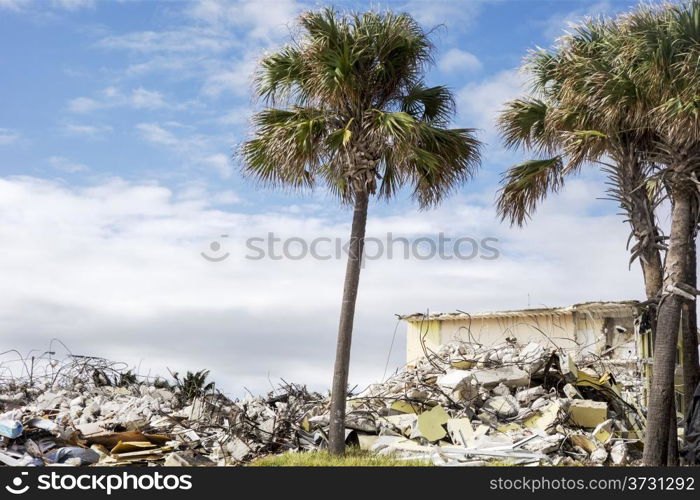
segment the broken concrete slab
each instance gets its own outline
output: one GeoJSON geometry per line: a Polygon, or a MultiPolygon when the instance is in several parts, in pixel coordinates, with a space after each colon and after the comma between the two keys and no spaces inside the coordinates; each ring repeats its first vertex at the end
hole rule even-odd
{"type": "Polygon", "coordinates": [[[624,441],[620,440],[613,443],[610,449],[610,458],[613,464],[618,465],[626,465],[628,461],[628,449],[627,445],[624,441]]]}
{"type": "Polygon", "coordinates": [[[559,364],[561,369],[561,373],[567,381],[571,383],[575,383],[578,379],[578,369],[572,355],[566,352],[559,352],[559,364]]]}
{"type": "Polygon", "coordinates": [[[547,393],[543,386],[534,387],[516,392],[515,397],[519,404],[528,405],[540,397],[547,393]]]}
{"type": "Polygon", "coordinates": [[[562,389],[566,396],[571,399],[583,399],[583,397],[579,391],[575,386],[570,383],[566,383],[562,389]]]}
{"type": "Polygon", "coordinates": [[[565,438],[566,437],[561,434],[556,433],[551,435],[539,436],[523,445],[523,449],[543,454],[547,454],[555,452],[559,450],[565,438]]]}
{"type": "Polygon", "coordinates": [[[378,440],[379,436],[371,434],[358,433],[357,436],[359,444],[360,450],[366,451],[370,450],[378,440]]]}
{"type": "Polygon", "coordinates": [[[518,402],[513,396],[508,395],[506,396],[496,396],[488,399],[484,404],[482,408],[485,411],[494,414],[501,419],[505,419],[514,417],[518,415],[520,408],[518,402]]]}
{"type": "Polygon", "coordinates": [[[455,360],[450,363],[452,368],[463,370],[467,370],[472,368],[475,366],[476,362],[473,360],[455,360]]]}
{"type": "Polygon", "coordinates": [[[589,428],[594,428],[607,419],[608,406],[606,402],[593,401],[591,400],[576,399],[571,401],[569,408],[569,422],[573,425],[589,428]]]}
{"type": "Polygon", "coordinates": [[[466,418],[453,418],[447,420],[447,431],[451,439],[452,443],[465,447],[470,447],[473,445],[475,438],[475,432],[470,420],[466,418]]]}
{"type": "Polygon", "coordinates": [[[470,371],[457,370],[453,370],[437,378],[437,384],[447,392],[455,399],[459,401],[472,401],[478,394],[478,384],[472,375],[470,371]]]}
{"type": "Polygon", "coordinates": [[[510,396],[511,394],[510,388],[505,385],[506,384],[500,383],[497,386],[492,389],[491,388],[491,393],[495,396],[510,396]]]}
{"type": "Polygon", "coordinates": [[[402,400],[398,400],[393,402],[390,406],[390,410],[395,414],[418,413],[420,410],[420,406],[414,403],[402,400]]]}
{"type": "Polygon", "coordinates": [[[502,383],[510,388],[526,387],[529,385],[530,375],[518,367],[510,365],[499,367],[499,368],[475,370],[470,373],[480,386],[486,389],[491,389],[502,383]]]}
{"type": "Polygon", "coordinates": [[[555,401],[550,403],[542,409],[536,411],[536,413],[524,420],[523,424],[527,427],[535,429],[544,432],[548,432],[552,429],[558,418],[559,413],[561,410],[561,404],[555,401]]]}
{"type": "Polygon", "coordinates": [[[410,435],[418,419],[417,415],[413,413],[407,414],[400,414],[388,416],[381,418],[386,421],[403,435],[408,436],[410,435]]]}
{"type": "Polygon", "coordinates": [[[217,465],[214,462],[203,456],[194,453],[190,451],[186,451],[182,452],[173,452],[165,456],[164,466],[194,467],[211,466],[217,465]]]}
{"type": "Polygon", "coordinates": [[[250,445],[238,437],[235,437],[226,443],[226,450],[233,461],[237,462],[242,462],[251,455],[253,451],[250,445]]]}
{"type": "Polygon", "coordinates": [[[422,413],[418,417],[415,425],[411,434],[411,438],[421,437],[430,442],[435,442],[445,437],[447,433],[444,427],[450,417],[442,406],[436,406],[430,410],[422,413]]]}

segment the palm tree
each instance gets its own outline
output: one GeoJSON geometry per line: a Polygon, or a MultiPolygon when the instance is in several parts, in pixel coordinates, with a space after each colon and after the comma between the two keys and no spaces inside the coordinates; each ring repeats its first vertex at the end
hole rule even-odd
{"type": "MultiPolygon", "coordinates": [[[[586,164],[599,164],[608,177],[608,195],[620,206],[631,227],[630,239],[637,241],[631,250],[630,265],[636,258],[640,260],[644,278],[646,297],[651,302],[658,301],[662,290],[663,272],[661,253],[664,238],[656,222],[655,211],[662,199],[651,178],[653,163],[649,161],[649,151],[653,146],[651,133],[643,129],[634,129],[623,123],[608,123],[586,103],[588,81],[615,67],[615,53],[610,39],[611,27],[608,21],[602,19],[577,25],[568,36],[561,38],[556,50],[540,50],[531,54],[524,68],[531,77],[532,94],[508,102],[499,117],[499,126],[506,147],[523,149],[541,157],[512,167],[504,173],[497,201],[497,208],[502,219],[522,227],[542,199],[563,187],[566,177],[576,173],[586,164]]],[[[634,89],[618,75],[618,98],[614,104],[624,108],[627,102],[624,93],[634,89]]]]}
{"type": "MultiPolygon", "coordinates": [[[[510,103],[500,122],[506,139],[515,145],[535,146],[538,152],[550,157],[515,167],[507,173],[499,202],[501,213],[515,222],[522,221],[548,192],[559,190],[566,174],[576,171],[583,163],[606,156],[614,161],[606,167],[612,183],[612,193],[629,216],[644,271],[648,298],[661,295],[657,325],[653,384],[649,404],[649,418],[644,461],[652,466],[674,461],[674,454],[666,455],[667,444],[675,445],[675,419],[671,419],[673,403],[675,357],[680,308],[695,292],[695,279],[691,275],[689,254],[693,253],[697,213],[696,188],[691,182],[698,164],[695,150],[698,140],[696,118],[688,107],[697,91],[697,36],[700,32],[697,2],[688,6],[654,8],[643,7],[616,21],[590,21],[564,40],[558,54],[542,53],[534,58],[535,87],[544,98],[510,103]],[[652,184],[666,187],[671,198],[674,214],[669,248],[663,275],[659,264],[659,235],[652,217],[656,202],[648,197],[646,188],[652,184]]],[[[687,355],[687,385],[697,374],[697,337],[689,327],[683,341],[687,355]]]]}
{"type": "Polygon", "coordinates": [[[638,93],[637,100],[641,105],[655,104],[654,113],[634,120],[639,124],[652,122],[657,137],[655,159],[660,166],[658,176],[666,186],[672,202],[669,248],[666,258],[663,296],[659,307],[654,357],[653,382],[649,405],[648,430],[645,443],[644,460],[647,465],[659,465],[663,459],[659,445],[666,440],[667,423],[671,416],[664,410],[669,406],[666,401],[673,397],[678,333],[683,305],[696,300],[695,278],[690,276],[695,266],[691,264],[689,256],[693,255],[697,231],[699,198],[697,176],[700,172],[700,117],[698,113],[700,38],[700,2],[694,0],[683,4],[641,8],[626,17],[623,21],[628,40],[621,62],[622,69],[633,74],[638,93]]]}
{"type": "Polygon", "coordinates": [[[423,79],[424,70],[431,62],[432,45],[429,36],[410,15],[371,12],[341,14],[332,9],[304,13],[299,19],[300,34],[291,43],[263,59],[256,77],[256,95],[270,106],[254,115],[254,136],[243,145],[244,173],[266,184],[301,189],[323,184],[343,203],[354,207],[338,335],[332,390],[329,447],[332,454],[343,454],[345,434],[344,424],[351,341],[369,199],[373,195],[386,199],[392,198],[402,187],[409,186],[420,207],[425,208],[436,205],[450,192],[471,177],[480,163],[480,144],[470,129],[448,127],[454,111],[453,96],[445,86],[426,86],[423,79]]]}
{"type": "Polygon", "coordinates": [[[181,378],[178,372],[171,372],[174,380],[174,386],[176,390],[176,395],[181,404],[185,404],[195,399],[203,396],[214,391],[216,383],[207,381],[210,371],[205,369],[195,372],[187,371],[185,376],[181,378]]]}

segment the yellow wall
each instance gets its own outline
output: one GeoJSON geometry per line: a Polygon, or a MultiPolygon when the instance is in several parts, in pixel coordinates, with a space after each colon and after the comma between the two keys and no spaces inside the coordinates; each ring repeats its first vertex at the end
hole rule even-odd
{"type": "Polygon", "coordinates": [[[441,328],[440,321],[420,321],[418,322],[409,322],[407,333],[407,362],[411,362],[416,359],[424,356],[423,346],[420,339],[423,338],[423,343],[427,349],[434,351],[438,349],[441,344],[441,338],[440,334],[441,328]]]}
{"type": "Polygon", "coordinates": [[[474,342],[487,346],[504,342],[508,337],[515,338],[521,346],[533,341],[545,346],[562,348],[578,354],[579,350],[585,352],[600,352],[606,340],[602,334],[603,320],[570,313],[560,313],[551,315],[537,315],[517,317],[462,319],[437,321],[409,322],[407,333],[407,361],[409,362],[424,355],[420,340],[420,332],[421,328],[426,347],[434,351],[441,345],[453,342],[474,342]]]}
{"type": "Polygon", "coordinates": [[[613,313],[605,313],[605,317],[594,316],[585,311],[571,311],[545,314],[464,319],[417,321],[408,322],[407,339],[407,363],[424,355],[420,340],[422,334],[427,349],[437,351],[440,345],[456,342],[473,342],[488,346],[505,342],[507,338],[515,338],[518,344],[523,345],[533,341],[548,347],[555,347],[565,349],[575,355],[591,353],[602,353],[607,347],[618,347],[612,357],[622,357],[630,348],[636,352],[634,341],[634,318],[629,315],[620,314],[615,318],[613,313]],[[622,334],[615,333],[615,325],[623,326],[627,331],[622,334]],[[606,335],[606,317],[608,322],[606,335]]]}
{"type": "Polygon", "coordinates": [[[575,331],[571,314],[539,315],[525,317],[489,318],[479,318],[471,320],[442,321],[441,336],[442,343],[446,343],[458,341],[471,341],[486,345],[494,345],[505,341],[507,337],[515,338],[519,344],[526,344],[530,342],[535,342],[552,345],[548,340],[548,338],[558,346],[566,349],[575,348],[575,331]]]}

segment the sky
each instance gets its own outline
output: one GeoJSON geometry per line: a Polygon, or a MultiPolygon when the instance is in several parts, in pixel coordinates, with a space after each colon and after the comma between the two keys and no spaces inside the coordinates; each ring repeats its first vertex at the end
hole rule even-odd
{"type": "MultiPolygon", "coordinates": [[[[249,118],[256,105],[250,87],[257,60],[289,40],[298,13],[330,4],[297,0],[204,0],[199,2],[116,0],[0,0],[0,333],[0,351],[14,349],[24,354],[56,348],[58,358],[66,352],[51,339],[59,339],[71,353],[99,356],[127,363],[143,375],[207,368],[222,391],[235,396],[268,391],[283,378],[323,391],[330,385],[345,262],[343,258],[315,259],[301,254],[301,245],[319,238],[347,239],[352,214],[322,189],[302,194],[263,188],[240,175],[240,163],[231,155],[250,133],[249,118]],[[289,244],[286,258],[274,259],[269,251],[270,234],[289,244]]],[[[550,46],[570,24],[586,16],[627,11],[634,1],[413,0],[384,2],[337,2],[337,9],[389,9],[411,13],[433,36],[436,63],[426,72],[427,83],[448,85],[455,93],[457,109],[454,125],[477,128],[485,145],[480,173],[438,208],[420,212],[407,191],[392,201],[371,203],[367,234],[373,238],[468,238],[480,242],[489,237],[498,255],[481,250],[473,259],[404,257],[402,253],[366,260],[360,281],[350,375],[351,385],[364,386],[405,362],[405,327],[395,315],[420,311],[475,311],[563,305],[586,301],[642,298],[643,290],[639,265],[628,266],[627,228],[614,203],[605,200],[604,179],[594,166],[569,182],[563,191],[542,204],[530,223],[520,230],[499,221],[493,206],[501,172],[527,156],[502,148],[493,121],[504,102],[524,92],[524,77],[517,69],[530,48],[550,46]]],[[[0,355],[2,373],[19,373],[16,352],[0,355]]]]}

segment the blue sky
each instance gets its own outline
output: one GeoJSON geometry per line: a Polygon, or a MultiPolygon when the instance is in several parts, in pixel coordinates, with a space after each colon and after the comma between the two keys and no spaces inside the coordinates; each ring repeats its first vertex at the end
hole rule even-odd
{"type": "MultiPolygon", "coordinates": [[[[4,71],[2,108],[0,122],[5,139],[1,172],[6,175],[28,174],[50,178],[59,176],[72,183],[83,183],[114,174],[127,179],[151,179],[173,187],[193,181],[227,186],[239,191],[250,189],[237,175],[238,166],[228,158],[232,150],[245,137],[251,98],[249,90],[251,68],[262,53],[286,41],[294,14],[305,7],[319,4],[280,0],[247,5],[208,3],[103,0],[97,1],[3,0],[0,4],[0,39],[4,71]]],[[[488,125],[488,111],[517,84],[513,72],[529,47],[548,46],[567,21],[589,13],[610,13],[628,6],[632,2],[548,1],[517,0],[486,2],[467,1],[459,2],[428,1],[371,3],[340,2],[337,7],[357,9],[376,7],[410,11],[429,28],[440,24],[435,33],[437,65],[426,75],[430,82],[446,84],[460,94],[458,124],[483,128],[488,125]],[[485,100],[478,90],[491,82],[491,95],[485,100]]],[[[487,161],[480,181],[490,182],[508,163],[487,161]]]]}
{"type": "MultiPolygon", "coordinates": [[[[273,232],[304,237],[347,234],[350,214],[321,191],[302,195],[260,190],[241,177],[231,152],[246,136],[251,109],[250,75],[261,55],[285,42],[298,12],[329,3],[291,0],[252,1],[0,0],[0,198],[1,308],[5,347],[29,351],[57,337],[79,352],[123,359],[148,372],[208,366],[230,391],[268,388],[268,378],[283,377],[324,388],[331,363],[344,262],[250,262],[241,257],[245,237],[273,232]],[[229,235],[222,244],[233,256],[217,267],[198,257],[221,234],[229,235]]],[[[427,75],[428,82],[450,85],[457,97],[456,124],[478,128],[487,145],[481,173],[439,210],[419,213],[406,194],[391,204],[375,204],[370,215],[369,234],[464,234],[499,237],[503,257],[496,263],[370,262],[361,282],[353,375],[360,384],[380,377],[394,327],[394,314],[428,308],[473,310],[525,307],[528,295],[535,305],[641,296],[638,268],[627,271],[626,229],[612,204],[596,200],[604,194],[599,174],[593,169],[572,182],[562,195],[546,202],[531,225],[515,231],[498,222],[492,206],[500,172],[523,156],[502,150],[492,120],[503,102],[521,93],[522,76],[516,70],[528,48],[550,45],[568,24],[587,15],[614,14],[635,3],[627,1],[415,1],[335,3],[339,9],[388,8],[410,12],[427,28],[442,25],[435,31],[436,63],[427,75]]],[[[393,367],[402,362],[401,338],[391,358],[393,367]]]]}

